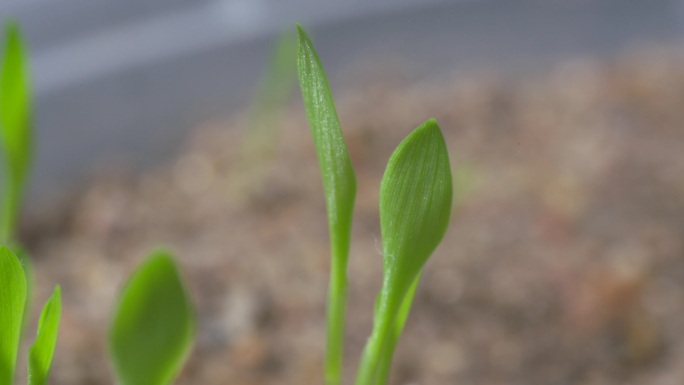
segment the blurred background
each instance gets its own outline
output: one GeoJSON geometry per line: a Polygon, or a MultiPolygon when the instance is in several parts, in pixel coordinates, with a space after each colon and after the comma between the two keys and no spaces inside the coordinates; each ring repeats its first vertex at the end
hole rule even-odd
{"type": "Polygon", "coordinates": [[[456,191],[452,224],[443,243],[428,264],[395,363],[391,384],[680,384],[684,382],[684,166],[684,3],[678,0],[472,1],[350,1],[326,4],[309,0],[119,0],[6,0],[0,4],[0,19],[17,18],[30,46],[37,131],[37,161],[20,234],[36,262],[38,304],[56,283],[63,286],[64,306],[62,328],[52,376],[54,384],[113,384],[104,341],[112,303],[124,279],[151,248],[163,243],[176,252],[197,307],[200,325],[197,344],[177,384],[305,384],[322,382],[328,253],[325,207],[317,163],[295,81],[293,26],[300,21],[312,36],[330,79],[359,183],[349,271],[350,287],[345,376],[350,384],[371,325],[373,301],[382,279],[377,194],[386,160],[403,137],[428,117],[436,117],[444,132],[451,155],[456,191]]]}

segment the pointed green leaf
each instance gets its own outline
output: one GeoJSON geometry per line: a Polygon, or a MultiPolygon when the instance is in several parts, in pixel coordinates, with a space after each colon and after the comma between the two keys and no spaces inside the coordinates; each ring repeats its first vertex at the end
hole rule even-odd
{"type": "Polygon", "coordinates": [[[447,149],[439,127],[434,119],[430,119],[415,130],[400,144],[391,157],[381,184],[380,201],[380,213],[384,263],[384,280],[376,307],[373,331],[364,351],[356,385],[375,385],[386,379],[392,354],[410,309],[413,293],[423,266],[443,237],[449,222],[452,199],[452,179],[447,149]]]}
{"type": "Polygon", "coordinates": [[[342,363],[347,284],[346,272],[350,243],[350,236],[356,189],[356,179],[340,126],[332,95],[325,72],[313,44],[302,27],[298,25],[298,53],[297,60],[299,81],[303,99],[317,154],[325,191],[331,246],[331,277],[329,290],[327,348],[325,373],[327,385],[336,385],[340,383],[342,363]]]}
{"type": "Polygon", "coordinates": [[[166,385],[172,382],[180,370],[190,350],[194,338],[195,328],[194,314],[189,298],[183,285],[177,268],[170,254],[164,251],[156,251],[133,274],[124,288],[114,314],[114,318],[109,334],[110,353],[121,385],[166,385]]]}
{"type": "Polygon", "coordinates": [[[331,91],[323,67],[311,41],[302,28],[298,25],[298,70],[300,85],[308,120],[311,130],[322,174],[328,212],[331,239],[333,250],[338,249],[345,251],[340,253],[339,257],[346,260],[348,254],[349,236],[356,191],[356,179],[345,142],[341,130],[331,91]]]}
{"type": "Polygon", "coordinates": [[[44,305],[39,321],[36,339],[29,351],[28,372],[28,385],[45,385],[47,384],[58,335],[61,316],[61,291],[58,285],[52,295],[44,305]]]}
{"type": "Polygon", "coordinates": [[[416,129],[400,144],[391,157],[381,184],[380,201],[380,214],[385,273],[385,280],[395,285],[396,295],[403,297],[420,272],[425,263],[445,234],[449,221],[452,199],[452,179],[447,149],[439,127],[434,119],[430,119],[416,129]]]}
{"type": "Polygon", "coordinates": [[[12,384],[16,360],[23,320],[24,308],[26,300],[26,281],[23,269],[17,257],[6,246],[0,246],[0,384],[12,384]]]}
{"type": "Polygon", "coordinates": [[[12,237],[24,187],[31,164],[33,148],[32,117],[31,97],[30,93],[28,60],[25,45],[18,26],[15,22],[9,22],[6,26],[5,49],[2,61],[2,69],[0,73],[0,137],[4,154],[5,170],[5,187],[2,210],[0,218],[0,242],[7,242],[12,237]]]}

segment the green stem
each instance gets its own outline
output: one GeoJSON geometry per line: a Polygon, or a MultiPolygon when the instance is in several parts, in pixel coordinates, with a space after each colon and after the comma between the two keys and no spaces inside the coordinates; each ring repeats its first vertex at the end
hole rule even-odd
{"type": "Polygon", "coordinates": [[[386,280],[383,285],[380,301],[375,317],[373,329],[371,336],[368,341],[363,353],[362,358],[356,380],[355,385],[375,385],[378,374],[379,365],[382,361],[385,351],[394,331],[395,320],[399,304],[396,300],[396,296],[387,295],[392,291],[388,289],[390,286],[386,280]]]}
{"type": "Polygon", "coordinates": [[[341,375],[343,359],[344,345],[344,328],[347,294],[346,258],[336,258],[337,256],[332,258],[327,315],[327,350],[325,368],[325,381],[326,385],[339,385],[341,382],[341,375]]]}
{"type": "Polygon", "coordinates": [[[6,178],[5,183],[5,192],[2,204],[2,211],[0,214],[0,243],[5,244],[11,242],[14,235],[19,204],[20,204],[19,199],[21,195],[16,183],[10,178],[6,178]]]}
{"type": "Polygon", "coordinates": [[[387,313],[383,313],[382,317],[378,318],[371,336],[364,350],[359,370],[355,384],[358,385],[374,385],[377,373],[377,367],[379,362],[386,342],[392,330],[392,318],[387,313]]]}
{"type": "Polygon", "coordinates": [[[380,361],[375,385],[384,385],[388,383],[393,356],[407,320],[418,285],[420,281],[420,274],[414,281],[405,296],[398,314],[395,320],[393,330],[390,336],[383,354],[380,361]]]}

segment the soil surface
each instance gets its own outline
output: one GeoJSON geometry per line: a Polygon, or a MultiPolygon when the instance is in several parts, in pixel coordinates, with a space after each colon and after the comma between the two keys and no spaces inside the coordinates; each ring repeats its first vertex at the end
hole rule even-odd
{"type": "MultiPolygon", "coordinates": [[[[531,384],[678,385],[684,383],[684,175],[684,50],[670,48],[645,51],[609,60],[576,59],[539,73],[516,76],[481,73],[458,74],[437,84],[403,82],[386,74],[336,94],[341,121],[359,181],[349,270],[350,284],[345,372],[345,384],[352,384],[360,353],[371,326],[373,301],[381,281],[380,234],[378,220],[378,188],[386,162],[396,145],[415,127],[430,116],[438,119],[447,140],[455,177],[456,199],[451,226],[444,240],[427,265],[406,330],[397,350],[391,384],[527,385],[531,384]]],[[[62,284],[64,307],[61,331],[52,376],[52,385],[112,384],[105,339],[111,306],[124,279],[152,248],[165,244],[177,257],[199,313],[198,341],[177,384],[292,385],[321,384],[328,266],[328,234],[322,186],[312,143],[300,104],[287,111],[270,139],[253,140],[242,117],[197,128],[177,160],[144,175],[108,172],[77,192],[67,204],[44,217],[26,218],[21,235],[34,257],[37,276],[36,304],[45,300],[54,284],[62,284]]]]}

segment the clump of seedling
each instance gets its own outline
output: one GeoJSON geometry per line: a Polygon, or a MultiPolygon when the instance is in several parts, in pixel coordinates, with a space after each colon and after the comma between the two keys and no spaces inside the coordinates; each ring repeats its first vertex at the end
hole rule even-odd
{"type": "MultiPolygon", "coordinates": [[[[5,163],[2,208],[0,214],[0,243],[10,246],[0,246],[0,385],[13,385],[18,352],[24,327],[27,322],[32,286],[29,258],[15,240],[17,220],[32,160],[33,147],[32,112],[26,49],[17,24],[9,21],[6,28],[5,48],[0,79],[0,136],[5,163]]],[[[194,312],[172,256],[168,252],[160,250],[152,253],[133,274],[124,288],[116,306],[109,335],[110,354],[119,383],[123,385],[169,385],[179,372],[194,340],[195,322],[194,312]]],[[[28,385],[47,385],[58,336],[62,308],[60,287],[58,285],[44,306],[39,319],[36,338],[28,353],[28,385]]]]}
{"type": "MultiPolygon", "coordinates": [[[[26,322],[32,290],[31,270],[28,258],[21,247],[15,244],[14,235],[23,194],[31,165],[33,145],[31,116],[32,112],[26,53],[25,47],[17,23],[9,22],[6,27],[4,50],[0,75],[0,136],[4,158],[4,185],[0,218],[0,244],[10,244],[14,252],[8,246],[0,246],[0,384],[12,384],[21,336],[26,322]]],[[[57,339],[61,310],[61,297],[59,285],[44,306],[39,320],[36,338],[28,354],[28,381],[30,385],[39,385],[46,384],[57,339]]]]}
{"type": "MultiPolygon", "coordinates": [[[[0,250],[0,384],[12,385],[24,320],[28,289],[27,280],[21,262],[9,248],[1,245],[0,250]]],[[[57,286],[53,294],[46,303],[40,317],[36,339],[29,351],[28,360],[28,385],[40,385],[47,384],[48,377],[56,343],[61,313],[61,297],[59,285],[57,286]]]]}
{"type": "MultiPolygon", "coordinates": [[[[452,199],[452,179],[447,149],[439,127],[434,119],[430,119],[417,128],[400,144],[391,157],[381,183],[380,200],[380,215],[384,269],[383,284],[376,302],[373,330],[364,350],[355,385],[378,385],[387,383],[393,354],[407,319],[424,264],[443,238],[449,222],[452,199]]],[[[346,272],[350,246],[350,235],[356,188],[356,180],[325,72],[313,44],[303,29],[298,25],[298,70],[301,90],[321,170],[327,206],[331,248],[331,273],[328,306],[328,328],[325,379],[327,385],[340,385],[343,350],[343,338],[347,283],[346,272]]]]}
{"type": "MultiPolygon", "coordinates": [[[[168,252],[160,250],[152,253],[147,259],[130,277],[121,294],[115,309],[109,336],[110,354],[119,383],[123,385],[169,385],[180,371],[193,343],[195,331],[195,315],[172,256],[168,252]]],[[[9,385],[13,383],[14,373],[25,315],[25,307],[28,289],[26,277],[19,258],[7,247],[0,245],[0,384],[9,385]]],[[[28,354],[28,385],[43,385],[47,384],[58,335],[61,313],[61,293],[59,285],[46,303],[39,319],[37,336],[28,354]]]]}
{"type": "MultiPolygon", "coordinates": [[[[380,197],[380,217],[384,266],[383,282],[374,311],[374,325],[361,359],[356,385],[383,385],[388,381],[393,354],[407,320],[423,267],[444,236],[450,217],[452,198],[452,178],[447,149],[439,127],[434,119],[429,119],[417,128],[402,142],[391,156],[381,184],[380,197]]],[[[118,382],[123,385],[169,385],[179,373],[193,343],[196,328],[194,310],[172,255],[160,249],[152,253],[128,280],[115,307],[108,337],[110,355],[118,382]]],[[[4,153],[5,179],[0,219],[0,243],[11,246],[0,246],[0,385],[12,385],[18,353],[32,286],[28,260],[14,243],[15,228],[33,153],[32,110],[25,48],[16,23],[8,23],[0,86],[0,137],[4,153]]],[[[349,257],[352,221],[356,191],[356,180],[324,69],[311,41],[302,28],[298,27],[297,63],[300,86],[322,174],[328,217],[331,252],[331,270],[327,320],[328,324],[325,381],[327,385],[339,385],[341,380],[347,288],[347,262],[349,257]]],[[[36,339],[28,354],[28,385],[47,385],[58,334],[61,312],[61,292],[58,285],[41,312],[36,339]]]]}

